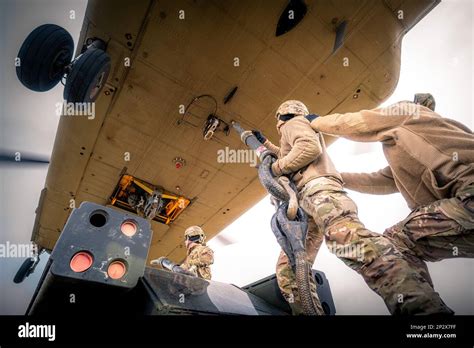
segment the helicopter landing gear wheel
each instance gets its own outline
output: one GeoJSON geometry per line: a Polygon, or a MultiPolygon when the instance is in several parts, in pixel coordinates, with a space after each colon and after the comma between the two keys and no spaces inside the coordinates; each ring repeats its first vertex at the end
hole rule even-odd
{"type": "Polygon", "coordinates": [[[58,84],[65,73],[65,68],[71,61],[74,49],[74,44],[71,35],[62,27],[52,24],[46,24],[38,27],[30,33],[23,43],[18,54],[18,63],[16,69],[17,77],[24,86],[31,90],[41,92],[49,90],[58,84]]]}
{"type": "Polygon", "coordinates": [[[74,62],[72,69],[67,78],[64,93],[64,99],[68,102],[79,103],[90,102],[94,102],[105,85],[109,74],[111,65],[109,55],[103,50],[96,48],[89,48],[74,62]]]}
{"type": "Polygon", "coordinates": [[[24,281],[24,280],[30,273],[30,271],[35,262],[34,258],[27,258],[20,267],[16,274],[15,275],[14,279],[14,283],[18,284],[24,281]]]}

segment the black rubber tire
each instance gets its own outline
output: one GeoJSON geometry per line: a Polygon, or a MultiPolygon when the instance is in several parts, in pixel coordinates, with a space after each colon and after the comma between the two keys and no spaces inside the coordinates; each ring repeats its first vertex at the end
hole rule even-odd
{"type": "Polygon", "coordinates": [[[18,284],[24,281],[25,277],[26,278],[29,271],[31,267],[34,263],[34,259],[32,258],[27,258],[23,263],[15,275],[14,280],[13,278],[14,283],[18,284]]]}
{"type": "Polygon", "coordinates": [[[38,27],[30,33],[23,43],[18,54],[21,63],[16,68],[17,77],[24,86],[33,91],[41,92],[49,90],[55,86],[60,81],[64,74],[64,67],[71,62],[74,51],[74,43],[70,34],[62,27],[52,24],[46,24],[38,27]]]}
{"type": "Polygon", "coordinates": [[[66,101],[75,103],[92,102],[98,97],[106,82],[109,74],[111,65],[109,55],[103,50],[95,48],[88,48],[77,60],[74,64],[67,78],[63,96],[66,101]],[[99,82],[101,79],[100,87],[97,87],[99,82]]]}

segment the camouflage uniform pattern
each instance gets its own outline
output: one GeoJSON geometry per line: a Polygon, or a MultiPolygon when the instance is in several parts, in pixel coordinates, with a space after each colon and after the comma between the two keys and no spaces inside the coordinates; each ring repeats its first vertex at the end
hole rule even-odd
{"type": "Polygon", "coordinates": [[[209,247],[204,244],[195,244],[188,252],[188,254],[184,262],[180,266],[184,269],[189,271],[193,273],[199,277],[207,280],[211,280],[211,271],[210,266],[214,261],[214,255],[213,251],[209,247]]]}
{"type": "Polygon", "coordinates": [[[299,193],[300,204],[307,214],[313,218],[318,230],[323,231],[328,249],[351,268],[361,274],[370,288],[383,298],[391,314],[411,314],[452,313],[422,274],[412,265],[388,238],[380,234],[368,230],[360,221],[355,203],[347,196],[338,180],[326,176],[309,181],[299,193]]]}
{"type": "Polygon", "coordinates": [[[461,257],[474,258],[474,184],[459,192],[455,198],[438,200],[428,205],[419,208],[410,213],[406,219],[386,230],[384,234],[402,253],[411,266],[421,274],[426,282],[433,286],[425,261],[435,262],[444,259],[461,257]]]}

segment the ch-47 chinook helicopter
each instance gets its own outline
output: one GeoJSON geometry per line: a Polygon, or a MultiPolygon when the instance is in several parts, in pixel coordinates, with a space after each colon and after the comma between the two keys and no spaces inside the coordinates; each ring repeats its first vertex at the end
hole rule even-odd
{"type": "MultiPolygon", "coordinates": [[[[142,276],[151,272],[164,283],[172,283],[173,273],[145,268],[145,262],[163,255],[178,263],[185,257],[182,231],[189,225],[201,225],[211,238],[267,194],[259,183],[255,169],[246,164],[218,163],[216,153],[222,148],[244,149],[240,139],[231,133],[231,121],[235,120],[248,129],[260,129],[271,138],[277,138],[274,122],[274,108],[285,99],[304,100],[309,108],[319,114],[373,108],[389,97],[396,87],[399,75],[402,37],[438,4],[439,0],[329,0],[221,1],[89,0],[79,40],[76,46],[67,30],[53,24],[45,24],[33,30],[23,43],[18,54],[17,76],[25,87],[43,93],[60,82],[64,84],[64,103],[51,158],[40,162],[49,163],[47,178],[38,205],[31,239],[39,248],[38,256],[25,261],[14,280],[19,283],[34,270],[41,252],[52,252],[51,265],[45,271],[32,305],[45,295],[41,285],[55,278],[51,273],[61,259],[68,268],[71,261],[58,256],[56,243],[71,222],[71,211],[80,211],[83,201],[103,206],[108,215],[115,211],[126,217],[148,222],[152,231],[147,249],[140,251],[143,263],[133,275],[143,290],[150,289],[150,277],[142,276]]],[[[252,301],[273,302],[266,294],[254,295],[255,285],[244,289],[231,288],[252,301]]],[[[108,273],[95,262],[105,262],[111,255],[104,259],[92,257],[91,270],[108,273]]],[[[286,311],[285,305],[273,305],[262,312],[286,311]]],[[[207,294],[216,286],[232,287],[210,281],[203,292],[207,294]]],[[[88,214],[74,216],[95,228],[88,214]]],[[[81,234],[73,232],[74,239],[63,238],[73,245],[81,240],[81,234]]],[[[75,281],[91,279],[83,272],[73,277],[75,281]]],[[[61,278],[74,272],[60,268],[61,278]]],[[[269,278],[255,284],[270,284],[273,280],[269,278]]],[[[9,154],[2,156],[3,160],[10,160],[9,154]]]]}

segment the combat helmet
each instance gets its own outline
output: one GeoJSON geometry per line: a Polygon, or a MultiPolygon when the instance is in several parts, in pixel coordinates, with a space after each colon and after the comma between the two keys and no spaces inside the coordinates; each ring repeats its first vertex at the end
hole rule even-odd
{"type": "Polygon", "coordinates": [[[197,226],[191,226],[186,229],[184,234],[185,240],[189,240],[196,243],[200,243],[202,244],[206,238],[206,236],[204,232],[201,227],[197,226]]]}
{"type": "Polygon", "coordinates": [[[287,115],[289,114],[297,116],[305,116],[309,114],[308,108],[307,108],[305,104],[300,101],[296,100],[287,100],[279,106],[276,112],[275,117],[278,118],[282,115],[287,115]]]}

